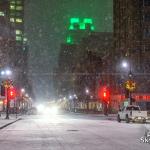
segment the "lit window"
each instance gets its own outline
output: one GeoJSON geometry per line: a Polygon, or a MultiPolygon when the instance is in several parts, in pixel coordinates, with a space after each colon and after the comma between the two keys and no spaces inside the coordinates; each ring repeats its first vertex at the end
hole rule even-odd
{"type": "Polygon", "coordinates": [[[27,42],[27,38],[24,37],[23,40],[25,42],[27,42]]]}
{"type": "Polygon", "coordinates": [[[4,12],[0,11],[0,16],[5,16],[4,12]]]}
{"type": "Polygon", "coordinates": [[[10,22],[14,22],[16,20],[14,18],[10,18],[10,22]]]}
{"type": "Polygon", "coordinates": [[[22,37],[20,36],[16,36],[16,41],[22,41],[22,37]]]}
{"type": "Polygon", "coordinates": [[[9,2],[11,3],[9,4],[15,4],[15,1],[13,0],[9,2]]]}
{"type": "Polygon", "coordinates": [[[13,10],[15,10],[15,5],[10,5],[10,9],[13,10]]]}
{"type": "Polygon", "coordinates": [[[16,1],[17,4],[22,4],[22,1],[16,1]]]}
{"type": "Polygon", "coordinates": [[[22,23],[24,21],[20,18],[17,18],[16,21],[18,23],[22,23]]]}
{"type": "Polygon", "coordinates": [[[22,31],[20,30],[16,30],[16,35],[18,35],[22,34],[22,31]]]}
{"type": "Polygon", "coordinates": [[[21,11],[19,10],[23,10],[23,7],[21,6],[16,6],[16,10],[21,11]]]}

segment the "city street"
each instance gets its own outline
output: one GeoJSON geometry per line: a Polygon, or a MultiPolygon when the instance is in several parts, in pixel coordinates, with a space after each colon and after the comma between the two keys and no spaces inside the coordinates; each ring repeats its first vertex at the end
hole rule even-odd
{"type": "Polygon", "coordinates": [[[145,125],[141,124],[132,124],[134,123],[126,124],[125,122],[119,123],[114,120],[109,120],[99,117],[92,117],[92,115],[82,115],[66,114],[68,115],[46,116],[38,115],[32,116],[28,116],[17,122],[1,130],[0,131],[0,150],[12,150],[10,149],[17,150],[113,150],[111,149],[120,150],[149,150],[150,144],[142,143],[140,140],[141,137],[144,136],[145,129],[145,125]]]}

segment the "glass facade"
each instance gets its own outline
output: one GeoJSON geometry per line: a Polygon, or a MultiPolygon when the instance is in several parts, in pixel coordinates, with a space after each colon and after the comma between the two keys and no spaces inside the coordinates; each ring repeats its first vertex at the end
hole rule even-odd
{"type": "Polygon", "coordinates": [[[23,2],[25,0],[10,0],[10,22],[14,24],[12,25],[15,26],[16,42],[20,42],[18,43],[22,42],[23,43],[24,30],[23,17],[23,10],[24,12],[23,7],[24,7],[23,2]]]}

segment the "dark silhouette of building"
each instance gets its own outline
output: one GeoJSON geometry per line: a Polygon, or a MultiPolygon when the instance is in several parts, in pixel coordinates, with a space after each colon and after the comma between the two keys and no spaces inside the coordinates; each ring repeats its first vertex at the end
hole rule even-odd
{"type": "Polygon", "coordinates": [[[114,0],[114,55],[116,63],[120,62],[124,59],[128,60],[130,65],[130,69],[134,75],[134,79],[137,81],[138,85],[137,91],[140,92],[148,92],[150,89],[150,82],[148,74],[150,71],[150,0],[114,0]]]}
{"type": "MultiPolygon", "coordinates": [[[[105,56],[109,54],[109,53],[112,48],[112,33],[93,32],[88,30],[86,36],[78,36],[80,40],[78,42],[66,43],[62,44],[58,61],[57,75],[57,79],[55,79],[55,83],[58,80],[56,88],[59,94],[57,95],[65,96],[76,94],[81,98],[79,99],[83,99],[83,96],[85,96],[85,90],[88,86],[89,91],[90,89],[93,96],[91,97],[96,98],[96,89],[98,80],[102,77],[98,76],[98,74],[102,72],[103,68],[103,63],[101,62],[106,60],[105,56]]],[[[72,36],[73,39],[78,37],[76,37],[72,36]]],[[[81,35],[82,35],[83,32],[81,30],[81,35]]],[[[79,31],[77,30],[78,31],[78,35],[79,35],[79,31]]],[[[72,41],[76,41],[78,40],[74,40],[72,41]]]]}

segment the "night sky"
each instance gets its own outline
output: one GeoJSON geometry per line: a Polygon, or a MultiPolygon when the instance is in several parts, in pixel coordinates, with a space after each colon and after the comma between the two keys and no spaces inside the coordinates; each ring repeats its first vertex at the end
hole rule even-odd
{"type": "Polygon", "coordinates": [[[95,26],[95,31],[106,32],[112,32],[113,27],[112,26],[112,19],[113,7],[112,0],[26,0],[25,5],[25,29],[26,35],[29,41],[29,53],[28,62],[30,71],[29,73],[33,86],[34,91],[36,96],[40,98],[41,97],[47,98],[53,96],[52,83],[50,79],[51,77],[46,74],[53,71],[53,67],[57,65],[57,59],[59,52],[60,47],[60,43],[64,42],[65,38],[65,34],[68,27],[69,19],[71,17],[77,17],[84,18],[86,17],[93,18],[95,26]]]}

